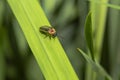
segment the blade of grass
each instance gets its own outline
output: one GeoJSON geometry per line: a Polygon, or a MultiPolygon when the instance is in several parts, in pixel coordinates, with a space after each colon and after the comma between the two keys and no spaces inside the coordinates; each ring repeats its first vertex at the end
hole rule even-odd
{"type": "Polygon", "coordinates": [[[78,80],[78,78],[75,73],[66,55],[57,38],[53,39],[45,38],[43,37],[46,35],[40,34],[39,30],[40,26],[46,25],[50,26],[50,25],[43,11],[39,5],[38,1],[36,0],[7,0],[20,25],[26,38],[31,49],[42,71],[46,79],[47,80],[78,80]]]}
{"type": "MultiPolygon", "coordinates": [[[[92,24],[93,26],[92,27],[94,35],[93,33],[94,37],[93,36],[94,47],[94,56],[97,62],[100,62],[101,56],[101,52],[103,40],[105,28],[106,16],[107,10],[107,6],[100,4],[98,4],[93,1],[91,1],[91,6],[90,4],[92,15],[92,24]]],[[[94,74],[94,79],[91,80],[96,80],[99,76],[100,75],[96,76],[98,74],[94,74]]],[[[106,3],[109,1],[107,0],[100,0],[100,2],[104,2],[106,3]]],[[[89,72],[88,75],[93,73],[91,72],[89,72]]]]}
{"type": "Polygon", "coordinates": [[[94,62],[94,53],[93,42],[92,29],[92,23],[91,16],[91,12],[89,12],[89,14],[87,16],[85,24],[85,35],[87,43],[91,56],[94,62]]]}
{"type": "MultiPolygon", "coordinates": [[[[105,26],[106,19],[107,7],[107,6],[101,4],[97,4],[93,1],[91,1],[91,7],[92,15],[92,19],[93,27],[92,25],[93,28],[94,38],[93,42],[94,40],[94,51],[96,60],[99,62],[101,58],[101,51],[104,34],[105,26]]],[[[103,2],[107,3],[108,0],[102,0],[99,2],[103,2]]]]}
{"type": "Polygon", "coordinates": [[[118,5],[110,4],[106,2],[102,2],[99,0],[88,0],[94,3],[101,4],[101,5],[105,5],[106,7],[110,7],[111,8],[120,10],[120,6],[118,5]]]}
{"type": "MultiPolygon", "coordinates": [[[[89,12],[86,18],[85,27],[85,34],[86,40],[88,47],[89,53],[90,51],[90,56],[91,56],[93,61],[95,61],[94,56],[94,52],[93,43],[93,39],[92,28],[92,24],[91,15],[92,17],[91,12],[89,12]]],[[[94,76],[94,73],[93,73],[90,65],[88,63],[86,66],[86,73],[85,77],[86,75],[85,80],[91,80],[89,79],[93,80],[94,76]]]]}
{"type": "MultiPolygon", "coordinates": [[[[111,8],[109,12],[109,17],[108,15],[109,19],[108,22],[109,22],[108,26],[109,26],[108,32],[109,36],[108,38],[109,42],[109,46],[110,60],[110,72],[113,78],[113,80],[120,80],[120,73],[119,69],[120,65],[120,59],[119,61],[120,55],[120,35],[119,37],[120,31],[119,32],[120,28],[118,25],[120,25],[120,17],[119,19],[120,15],[119,11],[120,13],[120,7],[119,10],[113,9],[111,8]]],[[[111,0],[110,2],[111,4],[115,4],[116,6],[120,4],[120,1],[118,0],[112,0],[114,1],[111,0]]]]}
{"type": "Polygon", "coordinates": [[[89,64],[90,64],[92,68],[95,72],[100,74],[107,78],[107,80],[112,80],[112,79],[109,75],[99,64],[100,63],[96,63],[87,55],[86,54],[86,53],[82,51],[82,50],[78,48],[78,50],[89,64]]]}

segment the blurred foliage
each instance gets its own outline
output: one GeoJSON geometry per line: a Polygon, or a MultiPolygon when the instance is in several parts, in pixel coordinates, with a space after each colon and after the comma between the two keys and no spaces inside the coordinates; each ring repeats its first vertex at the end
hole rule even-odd
{"type": "MultiPolygon", "coordinates": [[[[44,78],[42,74],[39,69],[37,62],[36,62],[32,53],[26,41],[17,21],[10,9],[8,3],[4,0],[0,0],[0,80],[44,80],[44,78]]],[[[84,34],[84,29],[85,19],[87,14],[89,10],[89,4],[90,2],[86,0],[40,0],[42,4],[41,4],[46,15],[53,26],[57,30],[58,34],[58,36],[73,66],[78,76],[81,80],[84,80],[85,78],[86,73],[85,62],[84,58],[79,54],[78,55],[77,49],[78,47],[82,49],[87,52],[84,34]]],[[[120,31],[119,23],[120,15],[120,11],[116,9],[110,8],[108,8],[107,15],[107,19],[105,25],[105,29],[104,36],[102,46],[100,63],[111,76],[112,76],[113,80],[120,80],[120,70],[119,72],[120,62],[119,58],[120,56],[120,35],[119,37],[120,31]]],[[[110,3],[115,5],[119,5],[120,1],[118,0],[109,0],[110,3]]],[[[100,79],[103,80],[105,79],[100,79]]]]}

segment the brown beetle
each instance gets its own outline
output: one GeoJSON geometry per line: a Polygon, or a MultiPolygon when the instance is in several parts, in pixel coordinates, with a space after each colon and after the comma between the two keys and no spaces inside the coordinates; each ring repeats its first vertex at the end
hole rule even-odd
{"type": "Polygon", "coordinates": [[[46,35],[46,38],[48,35],[51,40],[51,37],[54,38],[57,36],[56,30],[52,27],[46,26],[41,26],[39,30],[42,34],[46,35]]]}

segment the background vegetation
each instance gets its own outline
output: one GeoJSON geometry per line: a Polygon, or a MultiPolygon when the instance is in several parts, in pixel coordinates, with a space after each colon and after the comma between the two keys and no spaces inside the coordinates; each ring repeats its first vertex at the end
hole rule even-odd
{"type": "MultiPolygon", "coordinates": [[[[92,12],[93,20],[92,24],[93,24],[92,30],[94,49],[94,53],[96,61],[102,66],[113,79],[114,80],[120,80],[120,69],[119,71],[120,63],[120,59],[119,61],[120,53],[120,38],[119,34],[120,34],[119,20],[120,14],[119,9],[120,9],[119,5],[120,1],[118,0],[114,0],[104,1],[106,0],[101,1],[93,0],[89,1],[85,0],[40,0],[41,5],[46,15],[53,27],[57,30],[58,34],[58,36],[62,45],[78,76],[80,80],[106,80],[101,76],[100,76],[98,72],[94,72],[94,68],[90,68],[92,67],[89,65],[93,63],[87,64],[87,63],[85,59],[77,50],[77,48],[79,48],[83,50],[83,51],[87,53],[88,51],[84,31],[85,27],[85,20],[88,13],[90,11],[92,12]],[[106,3],[108,2],[109,4],[106,3]]],[[[44,76],[43,76],[35,59],[30,49],[21,29],[6,0],[0,0],[0,80],[44,80],[44,76]]]]}

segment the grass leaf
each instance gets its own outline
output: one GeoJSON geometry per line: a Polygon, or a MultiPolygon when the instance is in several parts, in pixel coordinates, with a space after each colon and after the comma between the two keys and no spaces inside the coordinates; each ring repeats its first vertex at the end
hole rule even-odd
{"type": "Polygon", "coordinates": [[[75,73],[62,47],[57,38],[54,39],[44,38],[46,36],[39,32],[39,29],[40,27],[45,25],[50,26],[50,24],[47,19],[44,13],[37,0],[7,0],[12,10],[20,25],[31,49],[44,75],[46,79],[47,80],[78,80],[78,78],[75,73]]]}
{"type": "Polygon", "coordinates": [[[92,30],[92,23],[91,16],[91,12],[89,12],[89,14],[87,16],[85,26],[85,35],[87,43],[89,49],[93,60],[94,60],[94,52],[93,54],[94,50],[93,47],[93,43],[92,30]]]}
{"type": "Polygon", "coordinates": [[[92,60],[91,59],[87,54],[86,56],[86,53],[82,51],[82,50],[78,48],[78,50],[89,64],[90,64],[95,72],[100,74],[104,76],[106,78],[108,79],[106,80],[112,80],[112,79],[109,75],[102,67],[102,66],[99,65],[99,63],[96,63],[92,60]]]}
{"type": "Polygon", "coordinates": [[[99,0],[88,0],[90,1],[94,3],[95,3],[99,4],[104,5],[111,8],[120,10],[120,6],[118,5],[111,4],[104,2],[103,2],[99,0]]]}

